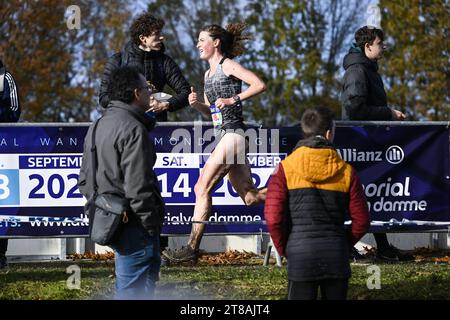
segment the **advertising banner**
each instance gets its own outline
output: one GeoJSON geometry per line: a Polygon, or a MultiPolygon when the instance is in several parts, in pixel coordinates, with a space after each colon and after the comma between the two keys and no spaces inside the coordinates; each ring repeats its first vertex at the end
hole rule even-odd
{"type": "MultiPolygon", "coordinates": [[[[373,228],[390,229],[387,223],[425,229],[427,222],[450,223],[450,177],[449,134],[446,126],[392,126],[370,125],[369,126],[337,127],[335,144],[340,156],[358,171],[364,187],[371,213],[373,228]],[[416,223],[409,223],[413,220],[423,222],[421,226],[416,223]]],[[[0,127],[0,237],[69,236],[86,236],[88,232],[87,217],[83,216],[84,197],[78,192],[77,181],[82,159],[84,137],[87,131],[87,125],[65,126],[10,126],[0,127]]],[[[193,125],[159,126],[149,134],[159,156],[154,168],[167,209],[163,234],[186,234],[190,232],[195,200],[194,188],[204,164],[217,143],[213,128],[197,123],[193,125]]],[[[301,136],[299,127],[284,128],[251,128],[245,132],[248,144],[247,160],[252,168],[252,177],[257,188],[266,186],[274,167],[290,153],[301,136]]],[[[206,233],[253,233],[266,232],[262,205],[246,207],[226,177],[213,192],[213,208],[211,218],[207,225],[206,233]]]]}
{"type": "Polygon", "coordinates": [[[444,225],[450,221],[450,176],[449,131],[448,126],[442,125],[424,126],[364,126],[342,127],[337,131],[335,143],[338,151],[342,158],[356,169],[363,184],[371,215],[373,230],[387,228],[387,224],[377,227],[375,222],[393,221],[395,229],[406,229],[416,227],[426,229],[426,222],[435,221],[435,226],[428,224],[431,229],[439,225],[444,225]],[[414,219],[415,224],[410,223],[414,219]]]}

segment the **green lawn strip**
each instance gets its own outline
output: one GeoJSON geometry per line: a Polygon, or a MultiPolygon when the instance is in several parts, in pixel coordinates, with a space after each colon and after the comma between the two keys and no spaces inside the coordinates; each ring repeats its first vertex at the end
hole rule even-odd
{"type": "Polygon", "coordinates": [[[176,299],[199,299],[203,298],[214,299],[278,299],[285,293],[286,279],[286,268],[254,266],[202,266],[193,268],[189,267],[172,267],[163,269],[161,278],[158,284],[157,293],[159,296],[176,299]]]}
{"type": "Polygon", "coordinates": [[[363,266],[352,266],[353,275],[350,281],[349,298],[355,299],[398,300],[423,299],[441,299],[450,300],[450,265],[446,264],[422,263],[398,263],[394,264],[379,264],[381,279],[381,288],[370,290],[367,287],[367,280],[371,273],[367,273],[367,268],[363,266]]]}
{"type": "Polygon", "coordinates": [[[89,299],[96,295],[106,294],[111,291],[114,281],[110,276],[113,272],[113,263],[109,262],[79,261],[57,261],[50,262],[10,264],[10,271],[6,274],[0,274],[0,299],[13,300],[59,300],[82,299],[89,299]],[[79,265],[81,272],[81,284],[79,290],[69,289],[67,285],[67,279],[72,275],[66,273],[66,268],[71,265],[79,265]]]}
{"type": "MultiPolygon", "coordinates": [[[[258,300],[285,299],[287,292],[287,278],[286,267],[253,265],[249,266],[177,266],[163,267],[156,293],[158,299],[231,299],[258,300]]],[[[74,299],[101,299],[110,297],[114,286],[113,272],[113,261],[83,261],[11,264],[11,271],[7,274],[0,274],[0,299],[31,299],[35,300],[74,299]],[[66,267],[76,264],[81,267],[81,290],[69,290],[66,282],[70,275],[66,273],[66,267]]],[[[379,262],[381,289],[367,289],[367,280],[373,274],[367,272],[368,265],[352,265],[352,277],[350,281],[348,298],[358,300],[441,299],[450,300],[450,265],[429,263],[407,263],[385,264],[379,262]]]]}
{"type": "MultiPolygon", "coordinates": [[[[259,299],[263,300],[276,299],[286,299],[287,290],[286,267],[279,268],[275,267],[251,266],[242,267],[232,266],[204,266],[195,268],[181,267],[174,267],[163,269],[162,276],[158,286],[163,298],[196,299],[206,298],[213,299],[259,299]]],[[[381,288],[369,290],[367,286],[368,278],[373,274],[367,272],[367,266],[352,265],[353,276],[350,280],[348,299],[358,300],[363,299],[389,300],[410,299],[443,299],[450,300],[450,266],[443,264],[433,264],[400,263],[396,264],[377,264],[380,268],[380,280],[381,288]]]]}

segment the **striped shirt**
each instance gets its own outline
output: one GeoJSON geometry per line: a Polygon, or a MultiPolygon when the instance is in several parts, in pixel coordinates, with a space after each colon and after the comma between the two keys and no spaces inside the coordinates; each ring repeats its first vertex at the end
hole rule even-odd
{"type": "Polygon", "coordinates": [[[0,82],[3,77],[3,91],[0,95],[0,122],[17,122],[19,119],[21,113],[18,94],[17,87],[13,77],[7,70],[2,78],[0,75],[0,82]]]}

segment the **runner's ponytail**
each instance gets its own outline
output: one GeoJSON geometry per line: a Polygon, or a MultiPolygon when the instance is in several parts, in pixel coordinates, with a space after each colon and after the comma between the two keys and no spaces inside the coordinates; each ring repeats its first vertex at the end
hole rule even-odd
{"type": "Polygon", "coordinates": [[[243,34],[244,29],[248,26],[244,23],[233,23],[227,25],[226,29],[225,29],[218,25],[211,25],[204,27],[201,31],[208,32],[210,36],[214,39],[220,39],[220,50],[223,55],[231,59],[242,54],[245,50],[244,45],[244,41],[249,40],[251,36],[243,34]]]}

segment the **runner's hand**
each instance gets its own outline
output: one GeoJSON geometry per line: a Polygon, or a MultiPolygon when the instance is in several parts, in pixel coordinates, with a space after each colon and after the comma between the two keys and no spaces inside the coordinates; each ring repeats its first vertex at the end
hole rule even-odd
{"type": "Polygon", "coordinates": [[[226,99],[220,98],[215,101],[216,108],[217,106],[220,110],[221,109],[225,107],[233,105],[235,103],[234,99],[230,98],[226,99]]]}
{"type": "Polygon", "coordinates": [[[191,107],[195,107],[198,103],[199,102],[197,97],[197,93],[195,92],[195,88],[193,87],[191,87],[191,92],[188,97],[189,104],[191,107]]]}

